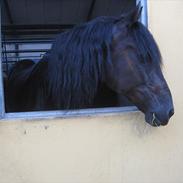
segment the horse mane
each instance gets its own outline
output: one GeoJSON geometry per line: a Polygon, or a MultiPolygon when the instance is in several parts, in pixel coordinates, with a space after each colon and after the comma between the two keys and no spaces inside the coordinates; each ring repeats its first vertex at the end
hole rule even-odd
{"type": "Polygon", "coordinates": [[[155,41],[155,40],[152,35],[149,31],[142,23],[138,22],[135,22],[131,27],[131,35],[135,42],[136,43],[137,51],[143,63],[146,63],[152,61],[153,64],[156,64],[161,65],[162,63],[162,59],[161,54],[159,50],[158,46],[155,41]]]}
{"type": "Polygon", "coordinates": [[[68,32],[62,33],[57,37],[52,47],[48,56],[48,82],[49,92],[53,102],[57,108],[62,109],[71,109],[78,108],[87,107],[91,105],[93,101],[99,86],[103,79],[103,73],[104,69],[103,64],[105,62],[111,63],[110,52],[110,45],[112,41],[112,30],[114,23],[115,18],[111,17],[100,17],[87,23],[77,26],[68,32]]]}

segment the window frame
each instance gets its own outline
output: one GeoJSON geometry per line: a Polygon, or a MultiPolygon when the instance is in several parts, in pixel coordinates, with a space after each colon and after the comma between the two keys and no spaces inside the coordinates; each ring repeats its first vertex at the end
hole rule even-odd
{"type": "MultiPolygon", "coordinates": [[[[96,116],[108,116],[125,113],[130,112],[137,112],[138,110],[135,106],[125,107],[116,107],[96,108],[88,109],[68,110],[48,111],[25,112],[20,112],[6,113],[5,109],[4,92],[3,81],[2,62],[2,46],[0,46],[0,119],[23,119],[27,120],[40,119],[49,119],[60,118],[77,117],[96,116]]],[[[136,5],[140,2],[143,7],[142,11],[141,22],[146,26],[148,25],[147,14],[147,0],[136,0],[136,5]]],[[[0,10],[0,45],[2,45],[1,28],[1,7],[0,10]]]]}

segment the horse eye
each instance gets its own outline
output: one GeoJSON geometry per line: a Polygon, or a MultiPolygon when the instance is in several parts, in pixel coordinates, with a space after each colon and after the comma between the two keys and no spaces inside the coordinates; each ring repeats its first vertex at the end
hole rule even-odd
{"type": "Polygon", "coordinates": [[[148,55],[146,56],[145,56],[141,54],[139,56],[140,63],[147,65],[151,64],[152,62],[152,61],[148,55]]]}
{"type": "Polygon", "coordinates": [[[147,66],[151,66],[152,61],[148,59],[144,58],[141,58],[140,62],[144,65],[147,66]]]}
{"type": "Polygon", "coordinates": [[[139,59],[140,59],[140,63],[144,65],[148,64],[147,63],[147,62],[143,56],[140,56],[139,59]]]}

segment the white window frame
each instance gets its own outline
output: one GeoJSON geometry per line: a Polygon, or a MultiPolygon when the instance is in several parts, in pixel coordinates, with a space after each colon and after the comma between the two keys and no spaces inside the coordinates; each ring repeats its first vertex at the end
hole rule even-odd
{"type": "MultiPolygon", "coordinates": [[[[92,116],[100,116],[100,115],[104,116],[109,115],[114,115],[129,112],[135,112],[139,110],[134,106],[126,107],[113,107],[101,108],[89,109],[69,110],[48,111],[24,112],[5,113],[4,92],[3,84],[2,65],[2,48],[1,43],[2,45],[1,34],[1,7],[0,10],[0,119],[44,119],[63,118],[73,117],[92,116]]],[[[147,0],[137,0],[137,5],[140,1],[143,7],[141,19],[141,22],[146,26],[148,25],[147,16],[147,0]]]]}

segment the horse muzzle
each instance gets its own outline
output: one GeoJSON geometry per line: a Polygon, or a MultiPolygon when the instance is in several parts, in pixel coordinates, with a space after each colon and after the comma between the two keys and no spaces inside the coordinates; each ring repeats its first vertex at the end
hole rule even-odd
{"type": "Polygon", "coordinates": [[[169,110],[166,114],[166,112],[162,113],[158,112],[151,112],[147,114],[145,114],[145,118],[146,122],[150,124],[152,126],[157,127],[162,126],[166,126],[168,124],[169,120],[174,114],[174,109],[169,110]]]}

